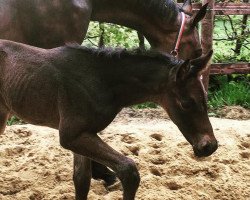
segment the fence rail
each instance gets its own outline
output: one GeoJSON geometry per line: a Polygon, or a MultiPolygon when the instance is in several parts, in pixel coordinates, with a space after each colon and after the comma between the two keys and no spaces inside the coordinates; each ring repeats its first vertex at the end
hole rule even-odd
{"type": "MultiPolygon", "coordinates": [[[[202,0],[202,3],[193,3],[193,11],[196,12],[201,8],[203,4],[208,3],[209,3],[209,8],[205,18],[204,19],[202,23],[202,28],[201,39],[203,51],[206,53],[207,52],[212,48],[213,40],[214,15],[250,15],[250,3],[215,3],[215,0],[202,0]]],[[[209,74],[233,74],[231,73],[240,74],[249,74],[250,72],[250,63],[242,63],[238,62],[240,63],[222,63],[210,64],[210,67],[208,67],[207,71],[204,72],[204,83],[207,90],[208,87],[209,74]]],[[[180,6],[183,4],[179,4],[180,6]]]]}
{"type": "MultiPolygon", "coordinates": [[[[250,3],[215,3],[214,7],[209,9],[213,10],[215,15],[241,15],[250,14],[250,3]]],[[[193,3],[193,11],[196,12],[202,7],[202,3],[193,3]]],[[[177,5],[181,6],[182,4],[180,3],[177,5]]]]}
{"type": "Polygon", "coordinates": [[[223,74],[250,74],[250,63],[218,63],[214,64],[211,64],[210,74],[216,74],[218,75],[223,74]]]}
{"type": "MultiPolygon", "coordinates": [[[[215,3],[214,8],[211,9],[213,10],[215,15],[241,15],[250,14],[250,3],[215,3]]],[[[198,11],[201,8],[202,4],[200,3],[194,3],[193,5],[193,9],[194,11],[198,11]]]]}

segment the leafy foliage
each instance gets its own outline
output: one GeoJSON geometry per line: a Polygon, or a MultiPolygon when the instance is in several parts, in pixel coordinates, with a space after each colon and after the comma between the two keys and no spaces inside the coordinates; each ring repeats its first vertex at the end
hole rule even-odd
{"type": "MultiPolygon", "coordinates": [[[[91,22],[89,28],[89,30],[83,43],[83,45],[88,46],[94,46],[99,47],[100,37],[104,31],[103,37],[104,41],[104,45],[107,47],[111,47],[132,48],[137,48],[139,43],[139,41],[138,36],[136,31],[129,28],[120,26],[119,25],[104,23],[100,24],[97,22],[91,22]]],[[[149,47],[149,44],[146,45],[149,47]]]]}
{"type": "Polygon", "coordinates": [[[239,105],[244,107],[246,108],[250,108],[250,84],[248,80],[238,82],[234,81],[227,82],[226,78],[228,78],[226,76],[218,78],[222,80],[219,80],[225,83],[221,84],[221,88],[216,91],[212,92],[209,92],[209,100],[208,104],[210,109],[216,109],[225,106],[239,105]]]}
{"type": "Polygon", "coordinates": [[[17,124],[24,124],[24,122],[15,116],[13,116],[7,121],[7,125],[9,126],[17,124]]]}
{"type": "Polygon", "coordinates": [[[244,61],[249,62],[250,60],[249,48],[250,40],[250,21],[247,19],[243,20],[245,16],[216,16],[215,20],[214,33],[214,51],[213,62],[229,62],[244,61]],[[240,42],[242,45],[237,49],[240,42]]]}

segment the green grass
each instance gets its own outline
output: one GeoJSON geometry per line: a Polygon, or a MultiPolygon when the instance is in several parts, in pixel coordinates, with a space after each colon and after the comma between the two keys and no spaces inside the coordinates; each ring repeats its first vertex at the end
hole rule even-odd
{"type": "Polygon", "coordinates": [[[227,84],[223,84],[220,90],[216,91],[212,93],[209,93],[209,100],[208,104],[209,108],[213,110],[224,106],[228,106],[239,105],[246,108],[250,108],[250,84],[246,82],[236,82],[232,81],[227,84]]]}
{"type": "Polygon", "coordinates": [[[138,109],[153,108],[157,108],[157,104],[150,102],[146,102],[146,103],[135,105],[134,104],[133,108],[138,109]]]}
{"type": "Polygon", "coordinates": [[[17,124],[24,124],[24,122],[15,116],[13,116],[7,121],[7,125],[9,126],[17,124]]]}

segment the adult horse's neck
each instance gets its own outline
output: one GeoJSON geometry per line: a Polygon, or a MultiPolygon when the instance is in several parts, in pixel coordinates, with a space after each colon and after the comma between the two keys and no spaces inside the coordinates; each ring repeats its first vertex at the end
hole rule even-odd
{"type": "Polygon", "coordinates": [[[113,23],[129,27],[134,29],[140,32],[148,39],[152,46],[156,46],[163,41],[161,39],[167,34],[171,34],[171,32],[175,36],[179,28],[181,19],[180,13],[175,3],[171,0],[114,0],[92,0],[92,11],[91,20],[102,22],[106,22],[113,23]]]}

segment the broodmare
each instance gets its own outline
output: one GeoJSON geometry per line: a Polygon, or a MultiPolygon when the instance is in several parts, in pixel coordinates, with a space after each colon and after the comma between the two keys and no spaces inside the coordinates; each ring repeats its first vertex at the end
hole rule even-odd
{"type": "Polygon", "coordinates": [[[87,199],[91,177],[91,164],[92,160],[109,167],[113,170],[121,181],[123,188],[123,200],[133,200],[139,185],[140,177],[134,161],[117,152],[100,139],[97,134],[109,125],[121,109],[126,106],[147,101],[153,101],[165,108],[171,118],[192,146],[195,154],[199,156],[210,156],[217,148],[217,143],[207,114],[206,95],[199,74],[211,57],[212,52],[197,59],[185,62],[169,56],[157,53],[135,53],[87,49],[79,46],[65,46],[47,50],[8,41],[0,41],[0,113],[1,131],[3,132],[9,114],[13,114],[30,123],[59,129],[60,145],[80,156],[79,163],[75,163],[75,168],[82,168],[81,173],[74,177],[76,184],[76,199],[87,199]]]}
{"type": "Polygon", "coordinates": [[[201,56],[201,47],[198,32],[195,27],[198,22],[205,16],[207,5],[204,5],[198,13],[191,17],[189,15],[193,9],[190,0],[187,0],[181,9],[171,0],[78,0],[12,0],[10,1],[0,0],[0,14],[1,18],[0,31],[0,38],[23,43],[42,48],[52,48],[63,45],[67,42],[73,42],[82,43],[87,31],[90,20],[102,22],[108,22],[126,26],[134,29],[140,32],[146,37],[153,48],[161,51],[170,53],[174,48],[176,39],[180,29],[184,17],[186,21],[180,45],[178,47],[179,53],[179,57],[183,59],[194,58],[201,56]],[[182,15],[182,11],[187,14],[182,15]]]}
{"type": "MultiPolygon", "coordinates": [[[[201,56],[201,47],[198,32],[195,26],[206,14],[207,5],[204,5],[199,12],[190,17],[192,6],[190,0],[186,1],[180,10],[172,0],[77,0],[12,0],[10,1],[0,0],[0,15],[1,19],[0,28],[0,38],[20,42],[42,48],[52,48],[63,45],[68,42],[74,42],[81,43],[86,34],[90,19],[102,22],[110,22],[126,26],[134,29],[142,33],[146,37],[153,48],[160,51],[170,53],[176,46],[175,41],[180,30],[183,19],[182,10],[185,14],[186,23],[184,25],[184,31],[181,38],[181,43],[177,46],[179,53],[179,58],[186,59],[191,59],[201,56]]],[[[108,185],[112,183],[115,178],[112,172],[97,163],[93,162],[93,178],[100,178],[105,180],[108,185]]]]}

